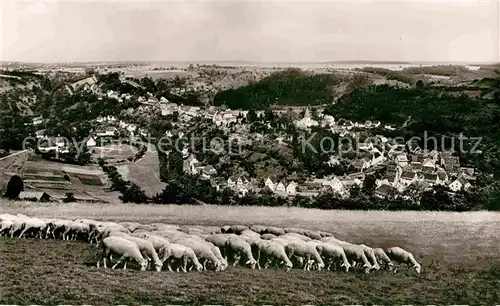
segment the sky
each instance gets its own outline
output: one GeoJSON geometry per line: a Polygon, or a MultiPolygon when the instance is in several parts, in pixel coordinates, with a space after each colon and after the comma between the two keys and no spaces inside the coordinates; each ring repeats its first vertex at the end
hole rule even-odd
{"type": "Polygon", "coordinates": [[[500,0],[370,1],[272,1],[202,1],[198,0],[156,1],[78,1],[48,0],[42,1],[0,0],[1,19],[0,56],[1,61],[58,62],[97,61],[228,61],[241,60],[261,62],[312,62],[358,60],[388,61],[495,62],[500,61],[500,0]]]}

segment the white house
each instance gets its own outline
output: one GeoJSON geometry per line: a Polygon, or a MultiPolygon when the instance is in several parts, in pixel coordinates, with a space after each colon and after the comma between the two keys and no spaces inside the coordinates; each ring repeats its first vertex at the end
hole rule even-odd
{"type": "Polygon", "coordinates": [[[236,186],[236,182],[235,182],[230,178],[228,178],[227,183],[228,187],[232,188],[236,186]]]}
{"type": "Polygon", "coordinates": [[[284,184],[281,182],[279,182],[276,186],[276,187],[275,191],[278,192],[284,193],[286,192],[286,188],[284,184]]]}
{"type": "Polygon", "coordinates": [[[274,182],[268,177],[265,182],[264,185],[268,187],[270,190],[274,191],[276,187],[274,182]]]}
{"type": "Polygon", "coordinates": [[[290,182],[286,188],[286,192],[289,194],[295,195],[297,191],[296,188],[297,190],[297,182],[296,184],[293,180],[292,182],[290,182]]]}
{"type": "Polygon", "coordinates": [[[454,191],[455,192],[462,190],[467,190],[472,186],[463,176],[459,176],[458,178],[449,185],[450,190],[454,191]]]}
{"type": "Polygon", "coordinates": [[[86,143],[86,145],[88,148],[96,146],[97,142],[96,144],[96,141],[94,137],[89,137],[89,138],[86,143]]]}

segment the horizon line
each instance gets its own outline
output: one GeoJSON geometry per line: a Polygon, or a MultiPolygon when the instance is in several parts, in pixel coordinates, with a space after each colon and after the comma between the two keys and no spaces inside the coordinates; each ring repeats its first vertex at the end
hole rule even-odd
{"type": "Polygon", "coordinates": [[[148,63],[152,64],[157,63],[171,63],[194,64],[215,64],[219,63],[234,64],[312,64],[362,64],[366,63],[401,64],[441,64],[470,65],[474,64],[481,65],[493,65],[500,64],[500,61],[443,61],[435,60],[431,61],[413,60],[409,61],[391,60],[340,60],[318,61],[263,61],[241,60],[115,60],[83,61],[34,61],[12,60],[1,60],[0,64],[9,63],[32,64],[80,64],[123,63],[148,63]]]}

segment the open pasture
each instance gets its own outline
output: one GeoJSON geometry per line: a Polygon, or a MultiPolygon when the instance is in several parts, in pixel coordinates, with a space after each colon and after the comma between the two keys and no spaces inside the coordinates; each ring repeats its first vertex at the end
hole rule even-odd
{"type": "Polygon", "coordinates": [[[500,301],[498,291],[500,275],[500,214],[487,212],[456,213],[434,212],[327,211],[292,208],[154,205],[72,203],[68,204],[8,202],[1,202],[0,213],[22,213],[29,216],[68,218],[92,218],[98,220],[135,221],[146,224],[156,222],[203,225],[254,224],[301,227],[332,232],[339,239],[381,247],[401,246],[413,253],[422,266],[422,273],[418,275],[412,270],[401,269],[395,274],[379,271],[368,274],[320,271],[305,271],[294,269],[289,272],[274,269],[258,270],[236,267],[230,267],[224,272],[181,273],[123,270],[96,269],[97,253],[95,247],[85,243],[50,240],[0,238],[0,275],[5,278],[0,303],[87,304],[243,304],[482,304],[495,305],[500,301]]]}

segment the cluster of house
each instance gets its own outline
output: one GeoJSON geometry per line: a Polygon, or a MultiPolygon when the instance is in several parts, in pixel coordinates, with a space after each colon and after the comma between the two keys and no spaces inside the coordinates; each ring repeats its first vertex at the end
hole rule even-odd
{"type": "MultiPolygon", "coordinates": [[[[323,115],[323,111],[320,107],[316,109],[318,118],[314,119],[309,108],[310,107],[306,107],[303,118],[294,122],[295,126],[300,129],[304,129],[307,130],[314,126],[320,126],[329,129],[332,133],[338,134],[342,137],[346,135],[357,136],[352,130],[356,128],[369,129],[382,127],[380,121],[373,122],[368,120],[363,123],[355,122],[348,120],[341,119],[336,121],[334,117],[329,115],[323,115]]],[[[389,125],[385,125],[383,129],[390,130],[396,129],[389,125]]]]}
{"type": "Polygon", "coordinates": [[[434,150],[429,152],[418,151],[411,154],[404,153],[396,155],[391,162],[387,164],[385,177],[376,181],[377,186],[376,195],[381,197],[394,196],[406,190],[411,190],[417,192],[425,191],[435,185],[447,186],[453,192],[470,189],[472,186],[471,182],[475,181],[475,172],[474,168],[460,166],[459,157],[453,156],[451,152],[439,152],[434,150]]]}

